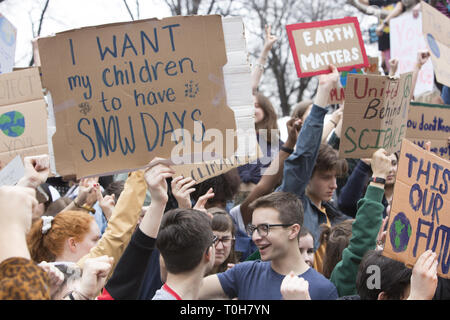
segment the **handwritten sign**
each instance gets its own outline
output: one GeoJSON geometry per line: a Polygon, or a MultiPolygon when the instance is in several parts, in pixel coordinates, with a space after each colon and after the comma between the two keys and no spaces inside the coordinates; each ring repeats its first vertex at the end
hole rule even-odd
{"type": "Polygon", "coordinates": [[[447,86],[450,86],[450,19],[431,6],[423,2],[421,3],[422,13],[423,33],[428,47],[431,53],[431,58],[437,81],[447,86]]]}
{"type": "Polygon", "coordinates": [[[47,114],[46,105],[42,91],[38,68],[29,68],[0,75],[0,161],[4,164],[8,163],[18,155],[22,157],[48,153],[47,138],[47,114]]]}
{"type": "Polygon", "coordinates": [[[15,55],[16,41],[17,31],[13,24],[11,24],[5,16],[0,13],[0,74],[5,73],[12,72],[14,67],[15,59],[15,55]]]}
{"type": "Polygon", "coordinates": [[[450,162],[424,150],[406,139],[403,139],[396,181],[394,189],[393,203],[389,217],[386,240],[383,255],[402,262],[411,267],[415,264],[418,257],[425,251],[430,249],[436,253],[438,258],[438,275],[445,278],[450,278],[449,273],[450,262],[449,257],[450,231],[450,198],[448,184],[450,177],[450,162]]]}
{"type": "Polygon", "coordinates": [[[308,77],[329,72],[328,64],[333,64],[337,67],[339,71],[348,71],[354,68],[360,68],[368,65],[368,61],[358,21],[356,17],[347,17],[342,19],[293,24],[286,26],[291,50],[294,60],[298,77],[308,77]]]}
{"type": "MultiPolygon", "coordinates": [[[[397,72],[400,74],[412,71],[417,63],[417,53],[421,50],[425,50],[428,48],[422,33],[422,20],[420,16],[416,18],[413,17],[412,11],[408,11],[391,20],[390,23],[390,42],[391,58],[396,58],[399,62],[397,72]]],[[[425,63],[420,70],[418,76],[414,93],[414,96],[418,96],[433,89],[434,81],[434,75],[433,66],[430,60],[425,63]]]]}
{"type": "Polygon", "coordinates": [[[450,105],[441,105],[411,102],[408,116],[406,138],[423,148],[425,148],[425,143],[430,140],[431,144],[431,152],[445,159],[449,159],[450,153],[450,149],[448,143],[448,137],[450,137],[450,105]]]}
{"type": "Polygon", "coordinates": [[[392,153],[400,150],[402,140],[406,133],[408,110],[411,93],[412,73],[401,74],[400,78],[391,78],[387,76],[350,74],[345,92],[346,99],[343,120],[342,134],[339,153],[341,158],[370,158],[376,149],[383,148],[388,152],[392,153]]]}
{"type": "MultiPolygon", "coordinates": [[[[236,129],[234,113],[227,105],[222,67],[227,63],[221,20],[221,16],[191,16],[144,20],[79,29],[60,33],[55,36],[38,39],[38,47],[41,64],[43,86],[49,90],[53,99],[56,127],[53,143],[57,172],[61,175],[75,174],[79,177],[100,174],[108,174],[143,167],[155,156],[171,159],[174,148],[176,155],[199,154],[202,162],[204,150],[211,145],[204,138],[209,129],[214,129],[223,132],[236,129]]],[[[228,143],[224,143],[210,152],[212,159],[232,155],[235,149],[226,148],[228,143]]]]}
{"type": "Polygon", "coordinates": [[[25,173],[25,169],[20,156],[18,155],[11,161],[1,170],[0,171],[0,186],[8,185],[10,186],[14,185],[23,177],[25,173]]]}

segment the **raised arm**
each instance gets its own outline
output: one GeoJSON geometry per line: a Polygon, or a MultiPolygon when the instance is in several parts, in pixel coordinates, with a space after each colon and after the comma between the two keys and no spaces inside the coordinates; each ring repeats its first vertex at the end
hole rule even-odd
{"type": "MultiPolygon", "coordinates": [[[[138,299],[140,288],[144,278],[150,259],[149,259],[155,247],[156,239],[162,218],[168,199],[166,179],[170,178],[175,173],[173,169],[163,164],[158,164],[153,166],[151,161],[145,173],[145,178],[151,197],[151,202],[139,226],[118,263],[115,271],[105,287],[106,291],[101,299],[105,299],[105,295],[109,295],[116,300],[133,300],[138,299]]],[[[153,164],[162,159],[154,158],[153,164]]]]}
{"type": "MultiPolygon", "coordinates": [[[[384,206],[381,202],[384,194],[384,185],[379,183],[371,182],[366,191],[365,197],[358,202],[358,209],[355,220],[352,225],[352,235],[348,247],[343,250],[342,255],[342,260],[336,265],[331,274],[330,280],[334,283],[338,291],[339,296],[352,295],[356,294],[356,278],[359,265],[365,253],[376,248],[377,235],[381,225],[384,206]]],[[[371,160],[373,171],[373,177],[383,178],[386,179],[391,167],[391,163],[384,149],[379,149],[373,155],[371,160]]]]}
{"type": "Polygon", "coordinates": [[[279,184],[282,179],[284,164],[285,161],[293,151],[301,128],[302,120],[292,118],[286,124],[288,131],[288,139],[283,145],[279,152],[266,171],[258,183],[243,202],[240,207],[242,218],[245,226],[249,224],[252,219],[251,210],[248,209],[251,202],[258,198],[271,192],[279,184]]]}
{"type": "Polygon", "coordinates": [[[285,160],[282,184],[277,190],[297,194],[300,198],[304,197],[305,191],[313,170],[321,142],[323,127],[324,117],[327,112],[326,108],[329,95],[331,89],[336,86],[339,79],[339,74],[335,66],[330,65],[331,73],[320,76],[318,89],[311,112],[305,121],[298,137],[295,152],[285,160]]]}
{"type": "Polygon", "coordinates": [[[147,187],[144,178],[144,171],[133,171],[128,177],[123,190],[118,200],[103,236],[99,241],[96,246],[91,249],[89,253],[80,259],[77,263],[82,269],[85,259],[106,255],[114,258],[114,264],[110,274],[111,275],[117,263],[128,244],[135,229],[138,220],[140,216],[142,207],[145,199],[147,187]]]}
{"type": "Polygon", "coordinates": [[[416,84],[420,70],[424,64],[428,61],[428,59],[430,56],[430,52],[427,50],[418,51],[416,63],[413,70],[412,83],[411,91],[412,93],[412,100],[414,100],[414,92],[416,84]]]}
{"type": "Polygon", "coordinates": [[[269,53],[278,38],[271,34],[271,26],[266,24],[265,29],[265,40],[263,49],[257,63],[254,67],[252,73],[252,92],[254,96],[257,91],[262,75],[264,71],[264,66],[269,53]]]}

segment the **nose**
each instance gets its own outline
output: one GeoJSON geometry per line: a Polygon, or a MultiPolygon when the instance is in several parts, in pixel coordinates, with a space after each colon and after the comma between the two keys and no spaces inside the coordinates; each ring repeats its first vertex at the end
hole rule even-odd
{"type": "Polygon", "coordinates": [[[252,239],[254,243],[255,242],[256,244],[256,242],[261,240],[262,238],[259,234],[257,230],[255,230],[252,235],[252,239]]]}
{"type": "Polygon", "coordinates": [[[337,182],[335,176],[332,180],[330,187],[330,188],[334,190],[337,189],[337,182]]]}
{"type": "Polygon", "coordinates": [[[216,249],[220,250],[224,248],[222,241],[219,240],[216,245],[216,249]]]}

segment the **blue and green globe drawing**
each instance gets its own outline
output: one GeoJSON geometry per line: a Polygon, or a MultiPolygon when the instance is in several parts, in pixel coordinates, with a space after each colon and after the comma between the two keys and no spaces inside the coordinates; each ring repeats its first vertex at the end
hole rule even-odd
{"type": "Polygon", "coordinates": [[[412,230],[411,225],[409,220],[403,212],[401,212],[396,215],[391,224],[389,232],[391,244],[394,252],[402,252],[406,250],[408,245],[409,240],[411,236],[412,230]]]}
{"type": "Polygon", "coordinates": [[[0,116],[0,129],[3,133],[9,137],[19,137],[24,133],[25,129],[25,122],[23,114],[17,111],[12,111],[5,113],[0,116]]]}

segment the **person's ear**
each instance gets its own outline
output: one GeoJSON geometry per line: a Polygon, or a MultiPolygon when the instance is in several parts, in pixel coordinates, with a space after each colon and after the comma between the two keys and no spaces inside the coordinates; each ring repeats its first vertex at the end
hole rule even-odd
{"type": "Polygon", "coordinates": [[[68,246],[71,252],[75,252],[76,250],[76,241],[74,237],[71,237],[67,239],[68,246]]]}
{"type": "Polygon", "coordinates": [[[204,256],[205,258],[205,262],[207,263],[211,262],[209,261],[214,258],[215,253],[213,251],[213,247],[215,246],[211,245],[206,251],[204,256]]]}
{"type": "Polygon", "coordinates": [[[388,300],[388,297],[384,291],[383,291],[379,293],[377,299],[378,300],[388,300]]]}
{"type": "Polygon", "coordinates": [[[291,229],[291,231],[289,235],[289,240],[296,239],[299,233],[301,228],[299,224],[293,224],[290,229],[291,229]]]}

